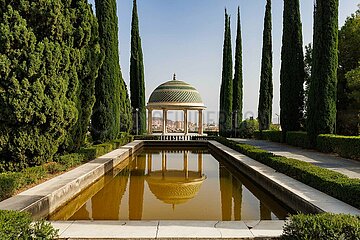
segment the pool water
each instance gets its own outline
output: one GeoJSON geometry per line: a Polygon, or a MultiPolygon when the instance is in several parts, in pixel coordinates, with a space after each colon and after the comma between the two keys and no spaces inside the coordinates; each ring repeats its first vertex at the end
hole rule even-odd
{"type": "Polygon", "coordinates": [[[60,209],[49,217],[50,220],[221,220],[225,221],[236,220],[260,220],[283,219],[289,214],[289,210],[282,204],[238,173],[225,165],[220,157],[215,158],[207,149],[196,149],[192,148],[174,150],[147,148],[128,159],[127,162],[115,168],[60,209]]]}

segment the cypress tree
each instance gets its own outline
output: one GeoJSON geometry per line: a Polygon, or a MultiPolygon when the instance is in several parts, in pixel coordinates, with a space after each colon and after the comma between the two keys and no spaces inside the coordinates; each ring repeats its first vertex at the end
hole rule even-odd
{"type": "Polygon", "coordinates": [[[99,24],[99,39],[101,50],[105,56],[104,62],[101,68],[100,68],[98,77],[95,83],[95,97],[96,99],[91,120],[92,124],[92,134],[94,141],[101,142],[114,139],[118,137],[122,127],[128,130],[126,125],[129,117],[128,112],[126,87],[122,77],[119,60],[118,39],[118,19],[116,13],[116,0],[95,0],[96,14],[99,24]]]}
{"type": "Polygon", "coordinates": [[[338,0],[317,0],[315,5],[314,24],[312,72],[309,93],[309,104],[307,124],[308,131],[312,143],[315,144],[317,134],[326,134],[333,133],[335,129],[336,117],[336,90],[337,84],[338,50],[338,0]]]}
{"type": "Polygon", "coordinates": [[[98,25],[97,20],[92,11],[91,7],[86,0],[76,2],[77,6],[76,7],[77,14],[82,21],[77,30],[77,38],[75,42],[78,47],[82,46],[81,53],[82,58],[81,62],[78,66],[79,85],[77,93],[77,101],[76,101],[78,112],[78,117],[77,121],[70,131],[64,144],[63,148],[68,151],[78,150],[85,143],[86,135],[89,129],[91,113],[95,102],[95,81],[97,77],[99,68],[102,64],[103,58],[98,40],[98,25]]]}
{"type": "Polygon", "coordinates": [[[230,22],[230,18],[225,8],[225,28],[224,37],[223,56],[223,60],[222,79],[220,93],[220,102],[219,125],[219,132],[221,136],[229,136],[231,132],[232,128],[232,95],[233,91],[232,74],[232,58],[231,37],[230,22]]]}
{"type": "Polygon", "coordinates": [[[87,46],[86,39],[89,35],[88,29],[82,28],[90,23],[85,19],[83,10],[87,11],[86,1],[78,1],[76,5],[69,1],[54,0],[50,1],[36,1],[22,0],[20,5],[18,1],[5,0],[0,2],[0,122],[0,158],[6,160],[4,169],[18,170],[23,167],[35,165],[50,161],[66,138],[67,134],[77,120],[78,114],[76,106],[80,72],[79,65],[82,59],[82,53],[87,46]]]}
{"type": "Polygon", "coordinates": [[[136,0],[134,0],[133,3],[132,21],[131,36],[131,45],[130,68],[130,83],[131,101],[131,105],[133,112],[134,119],[133,121],[134,125],[133,129],[133,133],[136,133],[137,129],[139,134],[142,134],[146,132],[146,119],[145,96],[144,68],[143,60],[143,56],[141,44],[141,40],[139,32],[138,20],[137,7],[136,0]],[[136,122],[139,124],[136,126],[136,122]],[[138,112],[135,110],[138,109],[138,112]]]}
{"type": "Polygon", "coordinates": [[[272,113],[273,86],[272,79],[272,34],[271,5],[271,0],[267,0],[265,16],[264,20],[263,41],[262,56],[260,84],[260,90],[258,110],[259,130],[266,130],[270,128],[272,113]]]}
{"type": "Polygon", "coordinates": [[[243,98],[243,85],[242,62],[242,41],[241,30],[240,13],[240,9],[238,6],[237,32],[236,42],[235,59],[235,70],[233,84],[233,129],[240,127],[242,120],[243,98]]]}
{"type": "Polygon", "coordinates": [[[280,103],[281,127],[285,137],[286,131],[296,131],[300,130],[304,111],[304,81],[305,77],[303,48],[302,37],[302,26],[300,16],[300,7],[299,0],[284,0],[283,24],[282,50],[281,55],[280,90],[280,103]]]}

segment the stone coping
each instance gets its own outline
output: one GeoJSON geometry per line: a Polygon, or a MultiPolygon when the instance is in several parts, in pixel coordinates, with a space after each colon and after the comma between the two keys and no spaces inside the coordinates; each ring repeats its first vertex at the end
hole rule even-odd
{"type": "Polygon", "coordinates": [[[327,212],[336,213],[342,213],[354,215],[360,215],[360,210],[354,207],[324,193],[296,180],[284,174],[280,173],[269,167],[238,152],[216,141],[209,141],[209,148],[222,155],[225,160],[259,185],[266,189],[271,189],[271,194],[296,211],[297,210],[302,212],[315,213],[327,212]]]}
{"type": "Polygon", "coordinates": [[[59,229],[59,239],[164,239],[218,239],[267,239],[276,238],[281,235],[285,221],[280,220],[258,221],[164,221],[158,221],[79,221],[51,222],[54,228],[59,229]]]}
{"type": "Polygon", "coordinates": [[[48,215],[67,202],[101,177],[107,172],[125,160],[143,146],[143,141],[136,140],[117,149],[80,166],[72,170],[51,179],[45,182],[27,190],[17,195],[0,202],[0,209],[7,210],[25,211],[30,212],[35,220],[38,219],[47,217],[48,215]]]}

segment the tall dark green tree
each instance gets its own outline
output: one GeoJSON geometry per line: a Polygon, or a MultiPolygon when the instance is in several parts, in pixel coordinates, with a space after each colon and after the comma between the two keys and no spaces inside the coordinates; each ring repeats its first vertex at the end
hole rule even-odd
{"type": "Polygon", "coordinates": [[[296,131],[300,130],[304,112],[304,80],[305,76],[303,47],[302,36],[302,27],[300,13],[300,7],[299,0],[284,0],[283,23],[282,50],[281,54],[280,91],[280,117],[282,130],[284,134],[288,131],[296,131]]]}
{"type": "Polygon", "coordinates": [[[5,160],[7,166],[18,168],[39,164],[50,160],[67,137],[77,120],[79,115],[77,107],[78,100],[77,95],[81,79],[84,75],[80,66],[84,59],[84,54],[91,44],[89,44],[92,35],[91,28],[94,19],[87,1],[63,1],[59,0],[45,1],[32,1],[26,0],[18,1],[2,0],[0,4],[0,112],[0,158],[5,160]]]}
{"type": "Polygon", "coordinates": [[[78,69],[77,73],[79,78],[79,85],[77,93],[77,99],[76,103],[78,111],[78,117],[77,121],[68,134],[65,142],[63,148],[68,151],[78,150],[85,143],[86,135],[89,130],[91,114],[95,101],[95,81],[98,75],[98,71],[102,64],[103,59],[103,55],[100,50],[98,31],[98,22],[90,6],[85,0],[75,2],[77,14],[82,19],[77,30],[75,43],[80,47],[83,45],[88,46],[81,48],[81,63],[77,65],[78,69]]]}
{"type": "Polygon", "coordinates": [[[145,96],[144,68],[142,48],[141,45],[141,40],[139,32],[139,25],[136,0],[134,0],[133,3],[132,21],[131,34],[131,45],[130,68],[130,85],[131,101],[131,105],[133,112],[133,133],[137,133],[141,134],[146,132],[146,119],[145,96]]]}
{"type": "Polygon", "coordinates": [[[225,8],[225,30],[224,35],[223,56],[223,60],[222,79],[220,93],[220,102],[219,125],[219,132],[221,136],[228,136],[231,134],[232,126],[232,105],[233,83],[232,74],[233,76],[232,69],[233,69],[232,62],[232,57],[231,36],[230,21],[230,17],[227,12],[225,8]]]}
{"type": "Polygon", "coordinates": [[[315,144],[317,134],[322,134],[333,133],[335,129],[336,117],[336,99],[337,79],[338,57],[338,10],[339,0],[316,0],[314,19],[313,52],[312,78],[310,83],[309,96],[309,103],[307,125],[309,135],[313,144],[315,144]]]}
{"type": "Polygon", "coordinates": [[[346,76],[349,72],[355,69],[359,66],[360,58],[360,5],[358,5],[359,9],[353,14],[347,18],[345,24],[341,28],[339,32],[339,60],[338,77],[337,100],[337,133],[345,135],[359,135],[359,130],[358,125],[360,124],[358,116],[360,109],[353,97],[353,88],[349,85],[353,85],[346,76]]]}
{"type": "Polygon", "coordinates": [[[129,101],[127,96],[126,87],[122,75],[119,62],[118,25],[118,19],[116,13],[116,0],[95,0],[96,14],[99,24],[99,39],[101,50],[105,56],[104,61],[95,84],[95,95],[96,101],[94,106],[91,120],[92,122],[92,136],[95,141],[102,142],[116,138],[119,136],[121,129],[129,131],[130,130],[127,125],[129,116],[131,118],[131,113],[127,102],[129,101]]]}
{"type": "Polygon", "coordinates": [[[235,51],[235,70],[233,84],[233,129],[238,128],[239,128],[242,121],[243,99],[243,83],[242,60],[242,41],[241,30],[240,11],[240,7],[238,7],[237,26],[236,48],[235,51]]]}
{"type": "Polygon", "coordinates": [[[272,33],[271,0],[267,0],[265,16],[264,21],[263,40],[262,57],[261,67],[260,88],[259,101],[258,110],[259,130],[266,130],[270,128],[272,113],[273,88],[272,77],[272,33]]]}

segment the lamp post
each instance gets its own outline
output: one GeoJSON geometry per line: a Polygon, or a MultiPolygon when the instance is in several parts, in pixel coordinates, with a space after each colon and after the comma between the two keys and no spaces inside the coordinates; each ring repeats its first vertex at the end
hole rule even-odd
{"type": "Polygon", "coordinates": [[[280,115],[276,113],[275,114],[278,118],[278,125],[280,125],[280,115]]]}
{"type": "Polygon", "coordinates": [[[136,135],[138,135],[138,114],[139,108],[134,109],[136,110],[136,135]]]}

